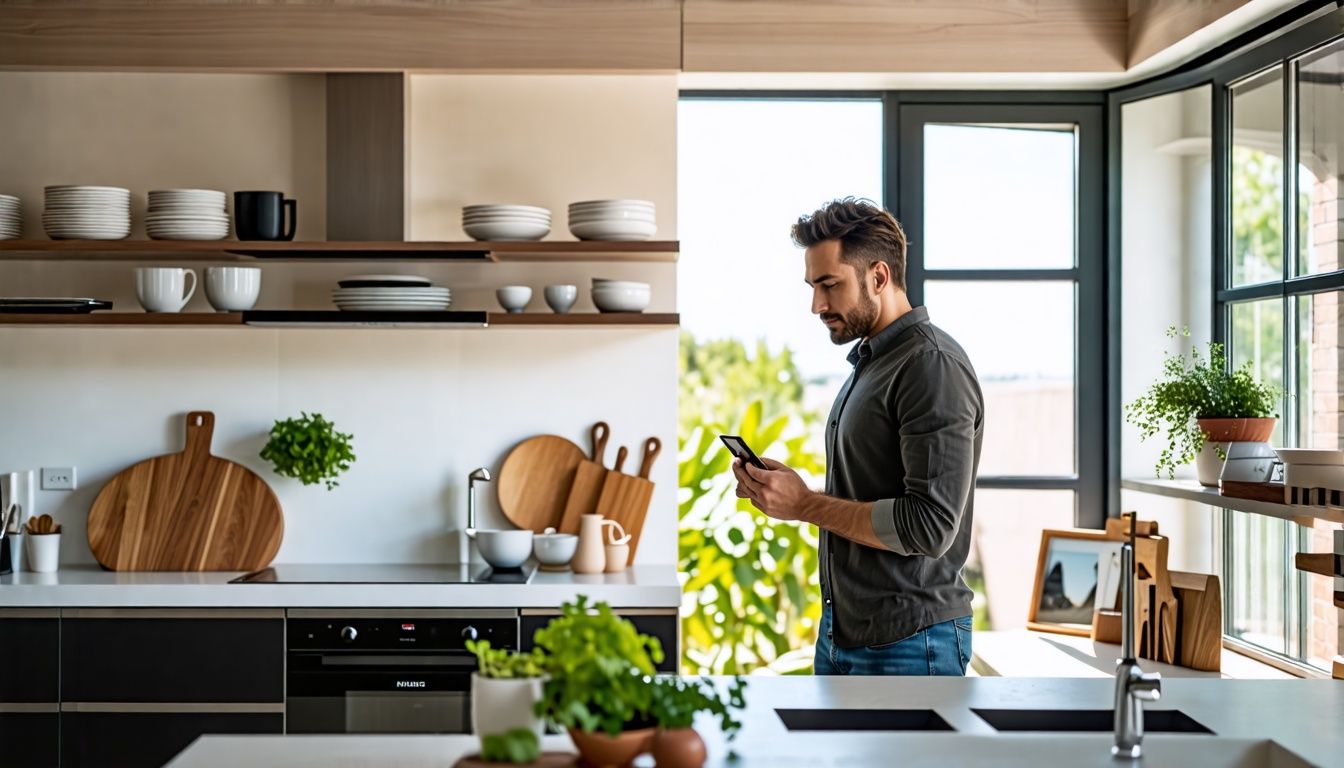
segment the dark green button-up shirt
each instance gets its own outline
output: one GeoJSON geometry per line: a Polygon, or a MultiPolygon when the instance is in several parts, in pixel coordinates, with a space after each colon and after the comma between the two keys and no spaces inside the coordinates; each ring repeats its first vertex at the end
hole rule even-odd
{"type": "Polygon", "coordinates": [[[925,307],[909,311],[874,336],[855,345],[848,358],[855,368],[837,397],[828,420],[826,493],[837,498],[870,502],[873,528],[885,548],[877,549],[822,530],[820,535],[823,596],[832,608],[834,644],[848,648],[893,643],[937,623],[971,614],[971,592],[960,575],[970,547],[974,488],[983,434],[983,398],[976,374],[962,347],[930,322],[925,307]]]}

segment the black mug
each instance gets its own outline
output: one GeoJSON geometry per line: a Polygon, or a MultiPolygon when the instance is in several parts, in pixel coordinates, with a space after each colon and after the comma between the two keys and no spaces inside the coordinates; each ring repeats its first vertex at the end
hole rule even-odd
{"type": "Polygon", "coordinates": [[[297,205],[295,199],[285,199],[282,192],[262,191],[240,191],[234,193],[235,232],[239,240],[294,240],[297,216],[297,205]],[[284,222],[286,208],[288,212],[288,225],[284,222]]]}

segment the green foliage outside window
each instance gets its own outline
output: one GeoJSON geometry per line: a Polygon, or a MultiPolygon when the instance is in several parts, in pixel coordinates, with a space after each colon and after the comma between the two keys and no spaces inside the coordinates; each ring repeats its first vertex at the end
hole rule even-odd
{"type": "Polygon", "coordinates": [[[723,433],[739,434],[760,454],[768,453],[807,475],[824,476],[823,458],[808,445],[819,432],[822,415],[802,405],[804,382],[787,348],[774,354],[760,341],[751,355],[740,340],[697,341],[688,333],[682,333],[679,420],[680,502],[679,571],[688,574],[683,615],[683,673],[740,674],[764,667],[783,673],[810,672],[812,648],[821,611],[816,532],[811,526],[774,521],[734,495],[735,481],[730,471],[731,457],[717,437],[723,433]]]}

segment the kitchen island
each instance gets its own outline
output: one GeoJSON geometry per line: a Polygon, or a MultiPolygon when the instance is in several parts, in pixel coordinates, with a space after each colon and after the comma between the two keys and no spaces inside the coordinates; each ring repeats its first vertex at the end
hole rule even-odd
{"type": "MultiPolygon", "coordinates": [[[[750,678],[742,730],[734,746],[742,759],[733,765],[768,766],[1109,766],[1124,765],[1110,758],[1111,733],[998,733],[972,710],[1003,709],[1108,710],[1113,705],[1114,683],[1104,679],[946,678],[838,678],[785,676],[750,678]],[[829,717],[850,728],[863,718],[842,710],[912,709],[931,710],[937,718],[914,718],[929,724],[941,719],[951,731],[789,731],[776,709],[830,709],[829,717]]],[[[1214,733],[1147,734],[1143,765],[1218,766],[1262,766],[1338,765],[1344,749],[1344,685],[1329,680],[1249,680],[1183,679],[1164,681],[1163,697],[1148,710],[1180,710],[1214,733]]],[[[473,736],[350,736],[203,736],[169,764],[174,768],[222,768],[226,766],[451,766],[457,758],[477,751],[473,736]]],[[[726,765],[727,749],[715,726],[703,720],[698,724],[709,746],[712,766],[726,765]]],[[[567,736],[546,737],[546,749],[570,749],[567,736]]]]}

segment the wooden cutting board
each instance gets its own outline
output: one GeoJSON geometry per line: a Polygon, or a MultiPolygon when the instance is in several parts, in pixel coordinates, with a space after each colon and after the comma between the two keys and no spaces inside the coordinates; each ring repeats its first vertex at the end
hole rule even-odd
{"type": "Polygon", "coordinates": [[[583,451],[571,441],[554,435],[541,435],[522,441],[507,456],[500,470],[497,489],[500,508],[506,518],[517,527],[541,533],[548,527],[559,527],[577,467],[586,459],[583,451]]]}
{"type": "Polygon", "coordinates": [[[629,562],[633,564],[642,528],[655,485],[647,479],[653,463],[661,449],[661,442],[655,437],[645,441],[639,476],[633,476],[622,473],[623,455],[619,456],[615,469],[607,472],[598,501],[596,511],[605,518],[617,521],[630,536],[629,547],[629,562]]]}
{"type": "Polygon", "coordinates": [[[558,529],[560,533],[578,534],[582,515],[595,512],[603,483],[608,471],[603,464],[606,444],[610,433],[609,426],[604,422],[597,422],[591,430],[592,446],[591,459],[581,462],[577,468],[575,474],[558,529]]]}
{"type": "Polygon", "coordinates": [[[115,571],[177,571],[258,570],[267,566],[276,555],[283,535],[283,516],[276,494],[257,474],[237,463],[209,454],[215,414],[203,411],[187,413],[184,451],[144,460],[115,475],[99,492],[88,515],[87,533],[90,549],[100,565],[115,571]]]}

